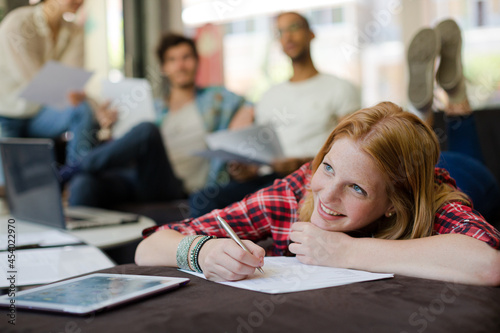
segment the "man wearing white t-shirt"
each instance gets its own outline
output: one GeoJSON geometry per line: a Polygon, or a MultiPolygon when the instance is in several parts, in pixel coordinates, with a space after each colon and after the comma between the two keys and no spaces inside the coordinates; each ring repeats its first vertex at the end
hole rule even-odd
{"type": "MultiPolygon", "coordinates": [[[[255,120],[257,124],[273,123],[276,129],[287,159],[292,166],[288,173],[295,170],[294,159],[298,158],[301,162],[305,158],[311,158],[315,156],[340,118],[360,108],[360,97],[356,88],[350,82],[328,74],[319,73],[313,63],[310,52],[310,45],[314,35],[306,19],[297,13],[288,12],[277,16],[277,24],[278,34],[284,53],[292,59],[293,74],[290,80],[277,85],[264,94],[261,100],[256,106],[255,120]]],[[[303,163],[296,164],[297,168],[303,163]]]]}
{"type": "Polygon", "coordinates": [[[285,159],[276,160],[272,165],[272,173],[263,177],[258,175],[258,166],[233,163],[229,169],[233,181],[218,190],[217,196],[213,198],[214,189],[205,189],[191,197],[192,216],[199,216],[217,208],[222,208],[265,186],[270,185],[275,178],[286,176],[314,157],[338,122],[344,116],[361,108],[359,91],[349,82],[332,75],[319,73],[313,63],[310,52],[310,45],[314,35],[304,17],[294,12],[287,12],[279,15],[276,20],[278,36],[284,52],[292,60],[293,74],[289,81],[276,85],[263,95],[255,110],[255,123],[260,124],[273,123],[284,151],[285,159]]]}

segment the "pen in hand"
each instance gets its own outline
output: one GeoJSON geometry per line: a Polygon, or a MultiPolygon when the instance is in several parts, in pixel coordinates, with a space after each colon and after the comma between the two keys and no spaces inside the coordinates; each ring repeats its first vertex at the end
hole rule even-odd
{"type": "MultiPolygon", "coordinates": [[[[226,221],[219,216],[216,216],[217,219],[221,224],[224,229],[228,234],[241,248],[250,253],[252,253],[250,251],[236,234],[233,230],[227,223],[226,221]]],[[[258,271],[264,274],[264,272],[261,267],[257,267],[258,271]]]]}

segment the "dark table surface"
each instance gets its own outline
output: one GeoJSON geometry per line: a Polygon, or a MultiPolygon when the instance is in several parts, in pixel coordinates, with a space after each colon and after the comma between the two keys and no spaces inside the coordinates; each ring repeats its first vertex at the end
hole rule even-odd
{"type": "Polygon", "coordinates": [[[71,315],[36,312],[17,309],[15,326],[9,324],[6,309],[0,310],[0,332],[68,332],[72,333],[87,332],[306,332],[393,332],[402,333],[419,332],[500,332],[500,288],[473,286],[399,276],[395,278],[301,292],[272,295],[235,288],[204,280],[171,268],[163,267],[141,267],[129,264],[100,271],[111,273],[184,277],[189,277],[192,281],[182,288],[106,311],[81,317],[71,315]]]}

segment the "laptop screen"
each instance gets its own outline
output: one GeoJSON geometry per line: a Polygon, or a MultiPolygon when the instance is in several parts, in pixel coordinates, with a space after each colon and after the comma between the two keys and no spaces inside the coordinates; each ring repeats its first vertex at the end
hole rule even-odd
{"type": "Polygon", "coordinates": [[[42,139],[19,139],[1,139],[0,145],[7,197],[10,213],[14,218],[49,225],[54,227],[63,228],[65,224],[63,214],[60,188],[54,156],[54,146],[52,140],[42,139]]]}

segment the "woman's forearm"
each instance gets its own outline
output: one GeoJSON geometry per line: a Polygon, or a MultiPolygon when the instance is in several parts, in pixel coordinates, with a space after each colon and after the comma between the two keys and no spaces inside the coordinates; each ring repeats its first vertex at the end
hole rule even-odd
{"type": "Polygon", "coordinates": [[[425,238],[406,240],[388,240],[368,238],[353,239],[348,252],[346,265],[350,268],[379,272],[393,273],[417,277],[449,281],[460,283],[500,286],[500,251],[494,249],[485,243],[464,235],[452,234],[444,234],[425,238]]]}
{"type": "Polygon", "coordinates": [[[136,264],[142,266],[166,266],[175,267],[177,266],[176,255],[177,248],[180,242],[185,236],[174,230],[167,229],[165,230],[161,230],[154,233],[139,244],[136,250],[135,259],[136,264]]]}

